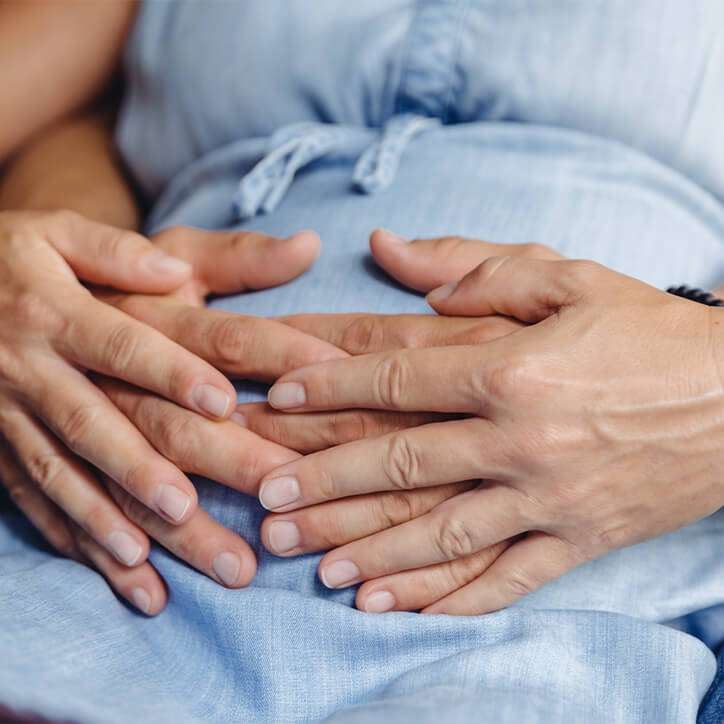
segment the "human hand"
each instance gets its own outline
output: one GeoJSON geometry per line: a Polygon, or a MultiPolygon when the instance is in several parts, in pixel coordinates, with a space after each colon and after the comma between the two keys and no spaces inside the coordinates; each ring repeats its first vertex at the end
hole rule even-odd
{"type": "Polygon", "coordinates": [[[720,311],[681,300],[589,262],[542,261],[508,257],[489,259],[455,287],[447,287],[428,297],[437,311],[444,314],[502,314],[533,325],[486,344],[391,352],[316,365],[284,376],[270,392],[270,402],[279,409],[304,412],[369,407],[378,409],[469,414],[472,418],[435,423],[333,448],[285,465],[265,478],[259,497],[274,511],[290,511],[320,502],[382,490],[405,490],[461,480],[483,480],[478,486],[448,499],[418,518],[328,553],[320,564],[321,579],[334,588],[365,581],[356,598],[361,609],[374,597],[395,609],[401,573],[464,558],[506,539],[513,542],[478,578],[422,610],[429,613],[481,614],[506,606],[577,565],[619,547],[664,534],[714,512],[722,504],[722,457],[716,445],[721,418],[720,311]]]}
{"type": "MultiPolygon", "coordinates": [[[[369,494],[309,507],[292,513],[268,516],[262,527],[262,539],[269,550],[280,556],[298,555],[336,547],[423,515],[442,501],[474,486],[468,482],[439,486],[435,488],[369,494]]],[[[418,315],[326,314],[304,314],[277,319],[300,330],[320,337],[355,356],[394,349],[482,343],[508,334],[523,326],[520,322],[497,315],[480,319],[418,315]]],[[[451,415],[370,410],[348,410],[290,415],[275,410],[265,403],[249,403],[238,408],[248,427],[262,436],[303,453],[313,452],[344,443],[440,420],[450,419],[451,415]]],[[[539,245],[502,245],[455,237],[419,240],[400,246],[399,239],[387,232],[377,231],[371,236],[371,250],[381,266],[412,287],[425,290],[436,283],[448,281],[503,250],[515,255],[537,258],[561,258],[555,251],[539,245]]],[[[504,541],[465,558],[402,574],[396,581],[396,608],[403,610],[418,609],[436,601],[481,574],[509,544],[504,541]]],[[[367,598],[364,606],[372,611],[375,602],[367,598]]]]}
{"type": "MultiPolygon", "coordinates": [[[[194,521],[188,530],[209,533],[212,525],[196,507],[195,489],[179,469],[156,451],[108,397],[125,390],[128,404],[135,393],[164,403],[180,413],[171,417],[168,407],[158,406],[154,412],[144,409],[144,424],[187,429],[205,439],[216,425],[180,406],[202,410],[193,388],[211,383],[226,403],[218,418],[231,414],[235,394],[229,382],[210,365],[146,326],[92,297],[74,275],[92,283],[156,294],[179,288],[181,295],[199,287],[199,279],[189,264],[165,256],[141,236],[96,224],[69,213],[7,213],[0,214],[2,254],[2,361],[0,429],[3,437],[0,475],[18,506],[57,549],[78,558],[81,552],[102,565],[113,586],[147,612],[155,613],[165,604],[165,589],[147,570],[127,571],[123,567],[142,564],[149,550],[145,531],[133,524],[100,484],[88,463],[119,483],[113,487],[116,498],[139,519],[161,513],[154,527],[183,544],[184,536],[170,532],[175,524],[194,521]],[[90,369],[107,373],[104,395],[83,373],[90,369]]],[[[227,564],[222,577],[208,557],[214,542],[218,549],[233,533],[218,534],[186,556],[228,584],[243,585],[254,575],[253,553],[236,535],[231,548],[241,554],[237,578],[231,582],[227,564]]],[[[267,445],[267,460],[289,460],[289,451],[267,445]]],[[[311,347],[329,352],[330,346],[310,338],[311,347]]],[[[217,322],[218,332],[230,334],[232,324],[217,322]]],[[[250,483],[236,471],[236,486],[250,483]]],[[[295,361],[326,358],[299,355],[295,361]]],[[[228,470],[218,475],[222,480],[232,477],[228,470]]],[[[241,461],[227,454],[230,466],[241,461]]],[[[189,465],[189,472],[208,472],[189,465]]],[[[251,434],[239,428],[242,438],[251,434]]],[[[179,239],[168,231],[166,238],[179,239]]]]}

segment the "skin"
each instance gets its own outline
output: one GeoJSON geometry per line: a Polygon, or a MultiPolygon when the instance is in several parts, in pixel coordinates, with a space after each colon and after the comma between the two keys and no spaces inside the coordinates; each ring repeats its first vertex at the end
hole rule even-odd
{"type": "Polygon", "coordinates": [[[115,2],[97,2],[93,0],[0,0],[0,86],[3,90],[0,99],[0,160],[5,159],[39,132],[61,119],[80,110],[106,91],[118,68],[124,43],[134,19],[138,3],[133,0],[119,0],[115,2]],[[94,32],[83,32],[84,28],[92,28],[94,32]],[[79,43],[79,29],[83,41],[79,43]]]}
{"type": "Polygon", "coordinates": [[[492,256],[458,282],[446,285],[427,296],[433,307],[442,315],[505,315],[526,325],[505,337],[479,344],[386,352],[316,365],[284,376],[270,391],[269,401],[276,409],[296,413],[366,408],[395,412],[456,414],[466,416],[340,445],[287,464],[264,478],[260,501],[285,520],[333,500],[384,491],[406,491],[463,479],[481,481],[415,518],[331,551],[320,563],[320,579],[333,588],[364,582],[356,598],[359,608],[377,611],[408,608],[411,582],[425,577],[432,567],[462,561],[506,540],[509,544],[490,566],[424,606],[425,613],[478,614],[500,609],[574,567],[614,549],[662,535],[715,512],[723,503],[721,437],[724,425],[722,382],[722,311],[681,300],[593,263],[508,256],[492,256]],[[625,340],[626,356],[610,341],[625,340]]]}

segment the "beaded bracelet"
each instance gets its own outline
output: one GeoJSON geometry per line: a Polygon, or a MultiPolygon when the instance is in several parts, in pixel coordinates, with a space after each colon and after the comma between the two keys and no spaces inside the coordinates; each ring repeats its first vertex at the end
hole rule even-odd
{"type": "Polygon", "coordinates": [[[724,307],[724,300],[717,298],[711,293],[698,288],[690,287],[686,285],[682,285],[677,287],[670,287],[666,289],[667,293],[696,302],[709,306],[718,307],[724,307]]]}

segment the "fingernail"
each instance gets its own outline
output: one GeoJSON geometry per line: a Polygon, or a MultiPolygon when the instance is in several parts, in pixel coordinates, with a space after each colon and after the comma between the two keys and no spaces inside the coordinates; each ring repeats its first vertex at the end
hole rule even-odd
{"type": "Polygon", "coordinates": [[[248,427],[246,418],[244,414],[240,412],[236,411],[230,416],[230,420],[234,422],[240,426],[245,428],[248,427]]]}
{"type": "Polygon", "coordinates": [[[232,402],[229,395],[219,388],[207,384],[201,385],[194,390],[194,402],[204,412],[214,417],[221,418],[225,416],[230,403],[232,402]]]}
{"type": "Polygon", "coordinates": [[[153,272],[157,273],[179,275],[191,272],[191,265],[180,259],[165,254],[162,252],[158,251],[147,255],[143,261],[147,269],[153,272]]]}
{"type": "Polygon", "coordinates": [[[435,289],[426,296],[427,303],[438,303],[450,297],[459,285],[459,282],[452,282],[435,289]]]}
{"type": "Polygon", "coordinates": [[[276,409],[286,409],[300,407],[306,403],[306,392],[302,384],[292,382],[276,384],[270,389],[268,397],[269,404],[276,409]]]}
{"type": "Polygon", "coordinates": [[[151,605],[151,598],[147,591],[140,587],[136,587],[131,592],[130,597],[133,604],[145,614],[149,613],[151,605]]]}
{"type": "Polygon", "coordinates": [[[320,575],[323,584],[329,588],[338,588],[350,585],[358,579],[360,575],[360,571],[356,565],[350,561],[343,560],[337,561],[327,566],[321,570],[320,575]]]}
{"type": "Polygon", "coordinates": [[[367,597],[364,606],[365,612],[376,613],[383,613],[393,609],[397,601],[389,591],[378,591],[367,597]]]}
{"type": "Polygon", "coordinates": [[[395,233],[385,229],[379,229],[377,233],[383,236],[384,241],[397,244],[407,244],[409,240],[395,233]]]}
{"type": "Polygon", "coordinates": [[[232,553],[225,552],[217,555],[213,562],[213,569],[218,578],[227,586],[231,587],[236,583],[241,565],[238,556],[232,553]]]}
{"type": "Polygon", "coordinates": [[[279,554],[286,553],[298,547],[301,541],[301,537],[298,528],[293,522],[287,521],[276,521],[270,525],[269,532],[270,545],[273,552],[279,554]]]}
{"type": "Polygon", "coordinates": [[[110,534],[107,540],[108,546],[119,560],[125,565],[130,567],[137,563],[142,553],[142,546],[129,534],[123,531],[115,531],[110,534]]]}
{"type": "Polygon", "coordinates": [[[297,501],[300,495],[300,489],[296,477],[286,476],[267,481],[262,486],[260,490],[259,497],[262,506],[268,510],[274,510],[288,505],[297,501]]]}
{"type": "Polygon", "coordinates": [[[175,522],[180,522],[184,517],[191,503],[191,499],[184,493],[173,485],[162,485],[157,493],[156,504],[159,510],[170,519],[175,522]]]}

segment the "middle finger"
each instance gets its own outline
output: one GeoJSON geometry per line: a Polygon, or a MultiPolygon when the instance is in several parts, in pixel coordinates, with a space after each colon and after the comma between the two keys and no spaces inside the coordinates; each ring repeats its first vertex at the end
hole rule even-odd
{"type": "Polygon", "coordinates": [[[406,490],[480,478],[501,480],[508,476],[515,451],[509,438],[492,422],[479,418],[429,424],[376,438],[349,443],[307,456],[273,471],[263,480],[259,495],[262,505],[273,512],[285,512],[327,500],[386,490],[406,490]]]}

